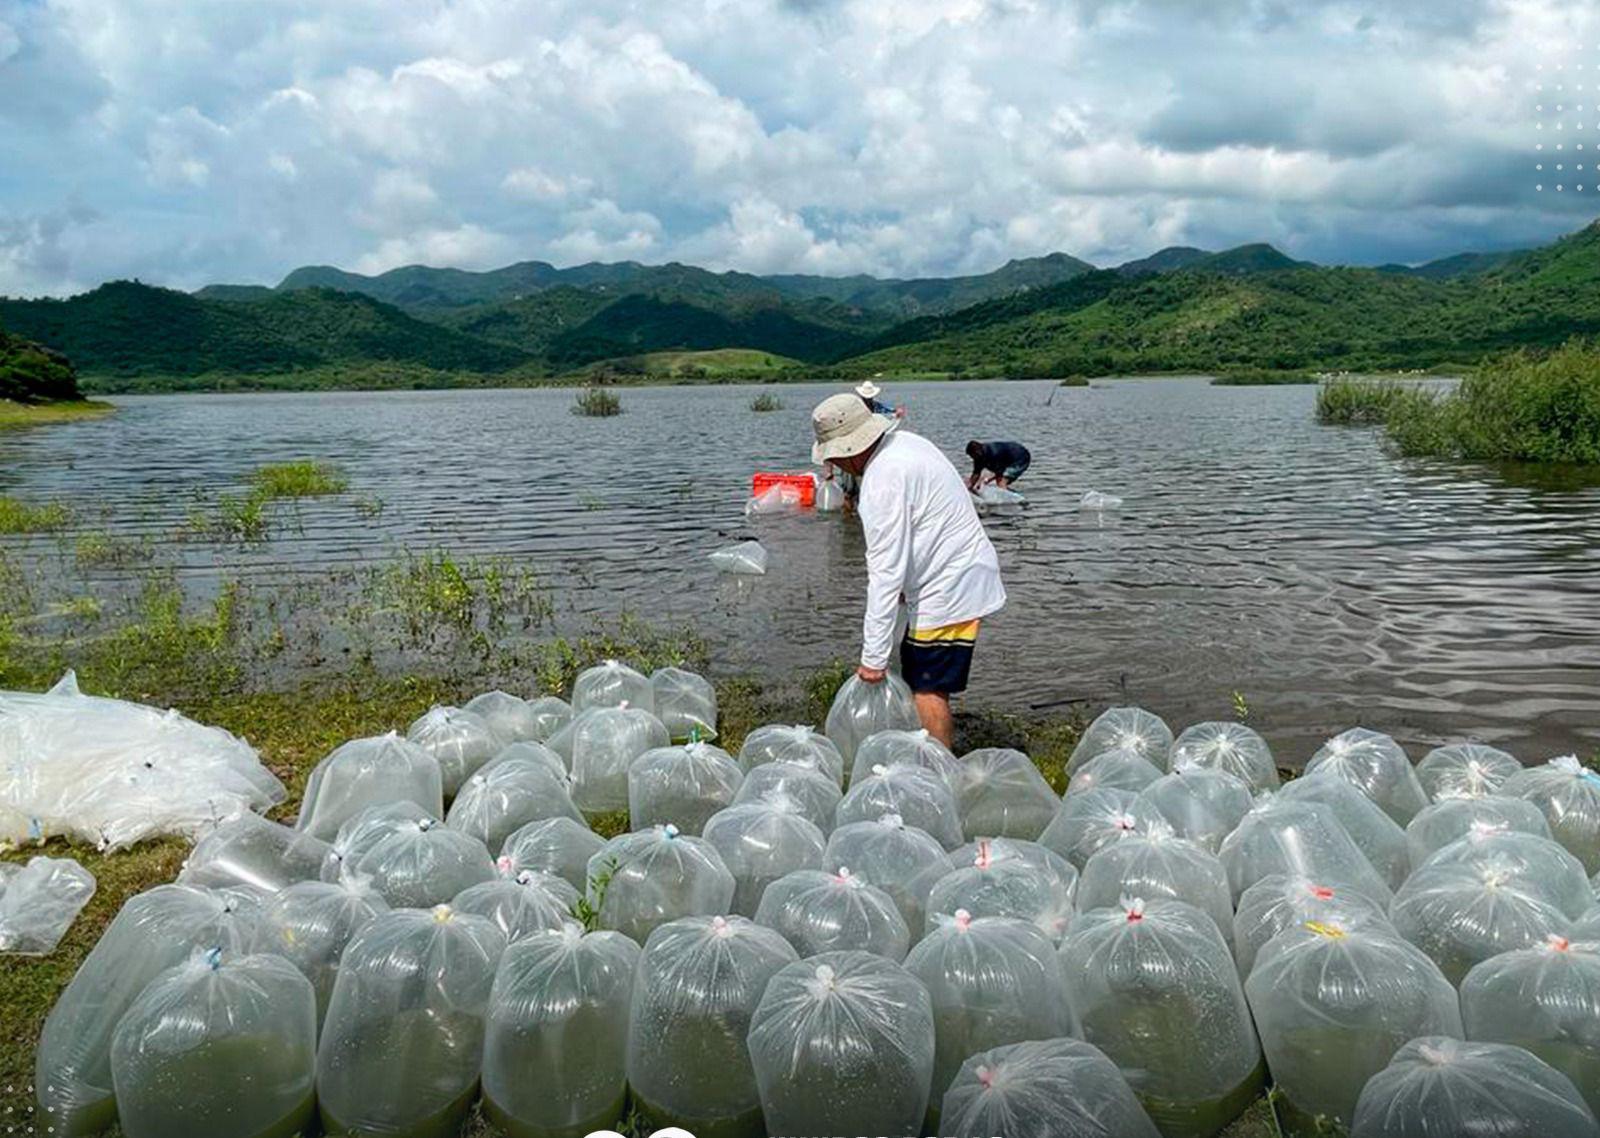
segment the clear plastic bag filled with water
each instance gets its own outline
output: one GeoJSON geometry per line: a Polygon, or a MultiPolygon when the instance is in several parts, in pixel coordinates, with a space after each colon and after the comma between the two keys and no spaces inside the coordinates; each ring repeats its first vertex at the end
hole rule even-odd
{"type": "Polygon", "coordinates": [[[1247,978],[1262,947],[1286,929],[1317,923],[1353,931],[1374,927],[1392,937],[1399,937],[1389,920],[1385,906],[1345,883],[1275,873],[1257,881],[1240,895],[1233,921],[1233,949],[1241,977],[1247,978]]]}
{"type": "Polygon", "coordinates": [[[1347,833],[1332,810],[1319,802],[1285,800],[1275,795],[1259,799],[1232,834],[1225,838],[1219,852],[1235,897],[1264,876],[1280,874],[1346,882],[1386,906],[1393,892],[1347,833]]]}
{"type": "Polygon", "coordinates": [[[1504,1044],[1464,1042],[1438,1035],[1408,1041],[1384,1069],[1369,1079],[1356,1105],[1350,1138],[1454,1138],[1459,1135],[1495,1135],[1499,1138],[1593,1138],[1600,1133],[1600,1125],[1570,1079],[1522,1048],[1504,1044]]]}
{"type": "Polygon", "coordinates": [[[1159,1133],[1115,1064],[1095,1046],[1072,1038],[1010,1044],[968,1057],[945,1096],[941,1116],[942,1134],[965,1138],[1114,1138],[1159,1138],[1159,1133]]]}
{"type": "Polygon", "coordinates": [[[121,1132],[128,1138],[251,1138],[295,1135],[309,1128],[315,1114],[316,1004],[311,984],[291,963],[275,955],[231,955],[212,948],[157,976],[122,1017],[112,1041],[112,1068],[121,1132]]]}
{"type": "Polygon", "coordinates": [[[1153,827],[1145,834],[1136,834],[1106,847],[1088,859],[1078,883],[1077,904],[1080,911],[1116,907],[1123,897],[1142,897],[1149,900],[1177,900],[1187,902],[1211,917],[1224,941],[1232,948],[1234,908],[1226,871],[1218,857],[1195,843],[1178,837],[1165,827],[1153,827]]]}
{"type": "Polygon", "coordinates": [[[1217,1133],[1233,1121],[1258,1094],[1262,1076],[1260,1052],[1231,956],[1211,917],[1182,902],[1128,898],[1116,907],[1083,912],[1061,949],[1060,960],[1075,1013],[1081,1021],[1083,1039],[1101,1049],[1118,1067],[1163,1135],[1196,1138],[1217,1133]]]}
{"type": "Polygon", "coordinates": [[[1007,838],[1034,841],[1051,822],[1060,806],[1060,800],[1031,759],[1020,751],[1003,748],[981,748],[962,757],[956,785],[956,795],[964,836],[969,841],[981,838],[1007,838]]]}
{"type": "Polygon", "coordinates": [[[505,935],[508,944],[514,944],[538,932],[559,929],[570,920],[580,893],[564,879],[522,869],[514,875],[470,886],[455,897],[450,906],[456,913],[485,917],[505,935]]]}
{"type": "Polygon", "coordinates": [[[649,678],[632,668],[614,659],[608,659],[581,672],[573,683],[572,708],[575,715],[597,708],[615,708],[624,706],[654,713],[654,689],[649,678]]]}
{"type": "Polygon", "coordinates": [[[605,847],[605,840],[581,823],[562,816],[527,824],[508,837],[502,846],[497,867],[502,874],[513,874],[521,870],[529,870],[561,877],[581,892],[587,887],[589,861],[605,847]]]}
{"type": "Polygon", "coordinates": [[[821,869],[827,837],[786,799],[780,799],[729,807],[712,816],[704,828],[704,839],[716,849],[736,882],[731,911],[743,916],[754,917],[766,888],[774,881],[798,870],[821,869]]]}
{"type": "Polygon", "coordinates": [[[1405,1042],[1421,1036],[1463,1034],[1456,992],[1435,963],[1414,946],[1374,924],[1358,927],[1329,920],[1290,926],[1260,949],[1245,988],[1273,1079],[1282,1097],[1278,1111],[1306,1127],[1319,1115],[1348,1127],[1363,1088],[1405,1042]]]}
{"type": "Polygon", "coordinates": [[[1570,920],[1581,916],[1592,902],[1581,862],[1558,843],[1544,837],[1496,827],[1474,826],[1465,836],[1435,852],[1417,870],[1448,865],[1472,865],[1501,884],[1509,884],[1538,893],[1553,902],[1570,920]]]}
{"type": "Polygon", "coordinates": [[[497,966],[506,946],[504,935],[486,918],[455,913],[443,904],[433,909],[401,909],[376,917],[358,932],[346,949],[320,1039],[317,1060],[318,1108],[329,1135],[402,1135],[417,1138],[448,1138],[458,1133],[478,1093],[488,1002],[497,966]]]}
{"type": "Polygon", "coordinates": [[[952,869],[937,880],[929,892],[925,933],[963,909],[973,917],[1010,917],[1032,923],[1054,943],[1060,943],[1071,925],[1079,874],[1070,863],[1040,845],[997,839],[981,839],[951,854],[952,869]]]}
{"type": "Polygon", "coordinates": [[[666,747],[671,743],[666,729],[649,710],[629,706],[597,708],[583,713],[573,723],[571,762],[573,800],[580,810],[590,814],[628,809],[628,773],[634,760],[652,749],[666,747]]]}
{"type": "Polygon", "coordinates": [[[1513,1044],[1525,1048],[1570,1078],[1593,1110],[1600,1115],[1600,943],[1553,936],[1539,944],[1493,957],[1475,966],[1460,985],[1461,1008],[1467,1039],[1513,1044]]]}
{"type": "Polygon", "coordinates": [[[439,765],[445,800],[452,799],[468,777],[496,756],[510,741],[500,736],[482,717],[463,709],[436,705],[412,724],[407,733],[407,739],[430,754],[439,765]]]}
{"type": "Polygon", "coordinates": [[[351,938],[371,919],[389,910],[387,903],[365,881],[347,874],[338,882],[302,882],[290,885],[272,897],[259,916],[249,951],[279,955],[295,966],[311,984],[316,997],[318,1025],[325,1015],[343,954],[351,938]]]}
{"type": "Polygon", "coordinates": [[[865,952],[828,952],[784,967],[768,984],[749,1026],[748,1043],[767,1133],[817,1137],[841,1134],[909,1135],[919,1133],[927,1107],[934,1060],[934,1027],[930,998],[923,984],[893,960],[865,952]]]}
{"type": "Polygon", "coordinates": [[[1575,756],[1561,756],[1540,766],[1521,771],[1502,784],[1501,793],[1530,801],[1544,813],[1553,837],[1582,862],[1588,874],[1600,873],[1600,772],[1580,764],[1575,756]]]}
{"type": "Polygon", "coordinates": [[[529,702],[515,695],[499,690],[493,690],[474,697],[463,706],[463,710],[476,714],[485,720],[493,731],[507,744],[526,741],[538,741],[541,737],[542,724],[538,713],[529,702]]]}
{"type": "Polygon", "coordinates": [[[870,776],[875,767],[917,767],[938,775],[953,793],[959,780],[961,767],[953,753],[923,728],[912,730],[892,729],[878,732],[862,740],[855,754],[850,781],[852,786],[870,776]]]}
{"type": "Polygon", "coordinates": [[[111,1066],[111,1038],[126,1011],[156,976],[187,960],[194,951],[220,947],[225,953],[242,953],[253,938],[255,915],[237,899],[210,890],[166,884],[129,898],[77,971],[47,1016],[36,1050],[34,1084],[41,1112],[59,1134],[76,1138],[106,1130],[116,1119],[111,1066]]]}
{"type": "Polygon", "coordinates": [[[1138,791],[1138,801],[1158,813],[1177,835],[1192,841],[1213,853],[1219,852],[1222,842],[1237,826],[1251,807],[1253,800],[1250,786],[1234,775],[1222,770],[1179,761],[1173,771],[1138,791]]]}
{"type": "Polygon", "coordinates": [[[486,847],[477,839],[429,819],[396,821],[384,836],[375,838],[356,860],[345,862],[347,870],[367,879],[392,908],[425,908],[447,903],[468,886],[495,878],[495,865],[486,847]]]}
{"type": "Polygon", "coordinates": [[[443,777],[439,765],[428,752],[393,732],[386,735],[353,740],[340,746],[318,763],[309,777],[296,828],[324,840],[332,840],[345,822],[369,808],[397,801],[410,801],[434,817],[443,817],[443,777]]]}
{"type": "Polygon", "coordinates": [[[821,831],[825,838],[833,829],[838,805],[842,798],[838,784],[823,771],[814,767],[788,762],[768,762],[750,768],[734,799],[734,806],[770,801],[785,801],[821,831]]]}
{"type": "Polygon", "coordinates": [[[891,672],[880,682],[868,684],[855,675],[850,676],[837,691],[826,720],[825,733],[838,749],[846,765],[853,764],[858,747],[868,737],[885,730],[918,730],[921,724],[910,689],[901,678],[891,672]]]}
{"type": "Polygon", "coordinates": [[[1240,723],[1228,721],[1213,721],[1194,725],[1184,730],[1172,744],[1169,769],[1178,770],[1186,764],[1229,773],[1244,782],[1256,793],[1276,790],[1280,783],[1275,760],[1268,744],[1256,731],[1240,723]]]}
{"type": "Polygon", "coordinates": [[[591,859],[588,869],[588,901],[598,914],[599,927],[622,932],[643,946],[656,927],[685,917],[728,914],[735,891],[735,880],[715,848],[701,838],[682,834],[671,824],[615,837],[591,859]]]}
{"type": "Polygon", "coordinates": [[[875,819],[887,814],[898,814],[907,824],[921,829],[933,836],[945,849],[953,849],[963,843],[962,829],[956,804],[946,781],[932,771],[913,766],[876,767],[869,776],[853,782],[836,811],[836,827],[875,819]]]}
{"type": "Polygon", "coordinates": [[[1309,760],[1304,771],[1305,776],[1327,773],[1343,779],[1367,796],[1403,828],[1428,802],[1428,798],[1405,751],[1389,736],[1363,728],[1352,728],[1329,740],[1309,760]]]}
{"type": "Polygon", "coordinates": [[[753,1016],[772,977],[799,958],[794,949],[776,932],[741,917],[701,916],[676,920],[656,928],[647,941],[637,969],[629,1027],[627,1076],[638,1106],[655,1127],[678,1126],[701,1138],[763,1138],[767,1133],[747,1037],[753,1016]]]}
{"type": "Polygon", "coordinates": [[[1495,794],[1470,797],[1444,797],[1420,811],[1406,827],[1407,844],[1412,865],[1419,866],[1439,850],[1477,830],[1496,830],[1517,831],[1553,840],[1544,816],[1537,806],[1527,800],[1495,794]]]}
{"type": "Polygon", "coordinates": [[[1158,767],[1165,768],[1174,741],[1171,730],[1159,716],[1137,707],[1113,707],[1100,714],[1084,732],[1074,749],[1068,764],[1069,774],[1075,773],[1082,764],[1104,752],[1119,749],[1128,749],[1136,752],[1158,767]]]}
{"type": "Polygon", "coordinates": [[[529,717],[532,733],[525,741],[546,742],[571,721],[573,714],[570,704],[556,696],[546,695],[528,701],[529,717]]]}
{"type": "Polygon", "coordinates": [[[500,756],[468,778],[455,798],[446,817],[446,825],[482,841],[496,855],[511,834],[529,823],[559,816],[582,824],[583,817],[570,796],[568,779],[558,757],[541,744],[519,743],[505,749],[500,756]]]}
{"type": "Polygon", "coordinates": [[[1324,773],[1289,781],[1278,793],[1279,800],[1319,802],[1329,808],[1355,844],[1390,888],[1399,888],[1411,871],[1411,860],[1405,830],[1360,791],[1343,780],[1324,773]]]}
{"type": "Polygon", "coordinates": [[[674,740],[712,739],[717,735],[717,701],[715,691],[709,681],[697,674],[675,667],[665,667],[652,672],[651,679],[656,714],[674,740]]]}
{"type": "Polygon", "coordinates": [[[843,866],[889,894],[901,912],[913,941],[919,938],[924,927],[927,897],[935,881],[952,867],[943,845],[924,831],[909,825],[897,814],[890,813],[871,820],[841,825],[830,834],[823,858],[826,866],[843,866]]]}
{"type": "Polygon", "coordinates": [[[1095,789],[1067,797],[1055,817],[1040,836],[1039,843],[1064,858],[1081,871],[1093,854],[1108,845],[1135,833],[1144,832],[1154,825],[1164,825],[1159,814],[1130,791],[1111,789],[1095,789]]]}
{"type": "Polygon", "coordinates": [[[945,1094],[965,1059],[977,1052],[1010,1043],[1075,1035],[1078,1031],[1052,941],[1032,923],[1001,917],[974,918],[962,910],[930,931],[908,954],[904,967],[928,989],[934,1015],[935,1057],[926,1132],[943,1134],[938,1113],[945,1094]]]}
{"type": "Polygon", "coordinates": [[[814,500],[816,510],[820,512],[837,512],[843,510],[845,498],[844,491],[834,479],[824,479],[819,481],[814,500]]]}
{"type": "Polygon", "coordinates": [[[556,929],[535,933],[508,947],[500,961],[489,1000],[482,1080],[485,1115],[511,1138],[573,1138],[616,1127],[626,1111],[626,1056],[629,1010],[640,947],[623,935],[606,931],[584,934],[580,925],[569,922],[556,929]]]}
{"type": "Polygon", "coordinates": [[[741,765],[747,773],[765,763],[790,763],[812,767],[826,774],[838,786],[843,786],[844,760],[838,748],[831,739],[808,726],[800,725],[791,726],[774,724],[756,728],[747,735],[738,756],[741,765]]]}
{"type": "Polygon", "coordinates": [[[178,880],[185,884],[216,888],[241,885],[271,893],[301,881],[318,881],[337,871],[337,860],[332,845],[305,832],[286,827],[251,813],[222,823],[201,838],[185,862],[178,880]]]}
{"type": "Polygon", "coordinates": [[[730,805],[745,777],[737,762],[723,750],[706,742],[650,749],[630,763],[627,775],[629,817],[632,828],[641,829],[672,823],[684,834],[700,835],[708,818],[730,805]]]}
{"type": "Polygon", "coordinates": [[[1524,769],[1515,757],[1500,749],[1480,744],[1468,743],[1447,745],[1433,749],[1416,765],[1416,774],[1426,793],[1433,800],[1462,797],[1473,797],[1495,794],[1506,780],[1524,769]]]}
{"type": "Polygon", "coordinates": [[[843,865],[836,872],[808,869],[787,874],[770,884],[763,893],[754,917],[757,923],[783,934],[803,959],[829,952],[867,952],[900,962],[910,947],[910,933],[892,897],[843,865]]]}
{"type": "Polygon", "coordinates": [[[1069,781],[1067,795],[1081,793],[1096,788],[1108,788],[1139,792],[1162,776],[1162,770],[1136,751],[1124,748],[1117,748],[1101,753],[1077,765],[1069,781]]]}

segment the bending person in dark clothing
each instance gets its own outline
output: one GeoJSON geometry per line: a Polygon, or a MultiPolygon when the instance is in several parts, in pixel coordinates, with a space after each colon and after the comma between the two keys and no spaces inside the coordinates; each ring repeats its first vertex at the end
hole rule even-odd
{"type": "Polygon", "coordinates": [[[968,489],[975,493],[990,476],[999,489],[1008,489],[1026,471],[1031,461],[1031,455],[1027,448],[1016,442],[1004,441],[985,443],[970,441],[966,448],[966,454],[974,461],[974,469],[968,480],[968,489]]]}

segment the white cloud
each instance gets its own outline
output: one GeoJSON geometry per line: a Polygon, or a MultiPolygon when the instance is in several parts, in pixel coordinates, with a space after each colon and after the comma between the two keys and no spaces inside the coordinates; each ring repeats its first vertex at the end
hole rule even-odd
{"type": "Polygon", "coordinates": [[[0,123],[7,149],[0,289],[49,293],[123,274],[190,287],[212,280],[273,280],[302,262],[372,270],[417,261],[479,267],[510,260],[681,259],[760,272],[964,273],[1056,249],[1108,263],[1174,242],[1216,247],[1243,240],[1271,239],[1296,256],[1373,262],[1540,240],[1583,223],[1598,197],[1533,193],[1531,83],[1576,43],[1600,44],[1600,26],[1589,0],[1215,0],[691,0],[643,7],[628,0],[414,0],[400,19],[388,0],[282,0],[269,6],[198,0],[13,0],[0,24],[0,123]],[[75,224],[46,222],[70,199],[97,211],[93,242],[75,224]]]}

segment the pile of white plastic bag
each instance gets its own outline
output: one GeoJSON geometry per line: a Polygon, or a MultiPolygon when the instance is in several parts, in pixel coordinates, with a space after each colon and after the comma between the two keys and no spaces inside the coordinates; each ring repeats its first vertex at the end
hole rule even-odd
{"type": "Polygon", "coordinates": [[[283,802],[286,790],[247,743],[221,729],[200,724],[178,714],[124,701],[81,694],[71,671],[47,693],[0,692],[0,843],[16,845],[60,835],[91,843],[104,850],[119,849],[162,834],[194,837],[214,824],[283,802]]]}
{"type": "Polygon", "coordinates": [[[1529,768],[1487,747],[1438,748],[1418,766],[1388,737],[1356,730],[1333,739],[1284,787],[1266,741],[1241,724],[1199,724],[1179,734],[1139,708],[1111,709],[1083,734],[1063,800],[1019,751],[983,750],[959,758],[921,732],[904,683],[846,684],[820,732],[805,726],[760,727],[735,752],[717,747],[715,692],[675,668],[650,677],[610,661],[580,675],[569,705],[497,693],[422,717],[408,735],[347,742],[316,767],[295,829],[243,814],[202,838],[179,880],[131,899],[61,997],[40,1038],[36,1084],[60,1134],[88,1134],[118,1119],[126,1135],[295,1133],[319,1116],[329,1134],[454,1134],[475,1105],[512,1135],[612,1130],[630,1110],[701,1135],[935,1134],[1054,1138],[1108,1134],[1200,1138],[1222,1131],[1270,1085],[1286,1133],[1348,1128],[1356,1138],[1480,1133],[1600,1137],[1600,776],[1565,758],[1529,768]],[[606,841],[589,828],[599,812],[628,810],[630,830],[606,841]]]}

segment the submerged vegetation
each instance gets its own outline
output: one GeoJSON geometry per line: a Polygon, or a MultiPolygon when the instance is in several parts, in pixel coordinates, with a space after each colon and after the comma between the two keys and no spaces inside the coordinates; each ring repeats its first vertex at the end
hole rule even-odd
{"type": "Polygon", "coordinates": [[[1319,389],[1316,404],[1316,418],[1324,424],[1362,426],[1383,424],[1395,402],[1405,397],[1405,389],[1398,381],[1360,377],[1341,377],[1323,383],[1319,389]]]}
{"type": "Polygon", "coordinates": [[[0,430],[49,424],[64,423],[96,418],[107,414],[115,409],[111,403],[95,400],[76,400],[39,403],[21,403],[0,398],[0,430]]]}
{"type": "Polygon", "coordinates": [[[261,541],[270,535],[270,522],[267,507],[273,501],[342,494],[348,484],[345,474],[332,464],[310,460],[297,460],[260,466],[248,475],[249,490],[245,495],[221,494],[210,508],[200,501],[190,511],[188,528],[192,535],[218,540],[261,541]]]}
{"type": "Polygon", "coordinates": [[[1383,426],[1392,445],[1405,455],[1476,460],[1600,465],[1600,345],[1576,341],[1552,352],[1521,351],[1484,363],[1452,390],[1395,381],[1343,379],[1324,384],[1318,394],[1317,417],[1324,423],[1383,426]]]}
{"type": "Polygon", "coordinates": [[[782,409],[784,403],[773,393],[763,393],[753,398],[750,404],[750,409],[754,412],[770,412],[782,409]]]}
{"type": "Polygon", "coordinates": [[[251,473],[250,480],[255,494],[267,500],[335,494],[347,489],[348,481],[344,474],[333,464],[311,460],[300,460],[290,462],[263,465],[251,473]]]}
{"type": "Polygon", "coordinates": [[[65,504],[58,502],[36,504],[12,497],[0,496],[0,534],[38,533],[55,531],[64,528],[71,520],[71,513],[65,504]]]}
{"type": "Polygon", "coordinates": [[[576,396],[572,409],[573,414],[589,417],[608,417],[618,415],[623,411],[620,396],[599,386],[587,386],[576,396]]]}

